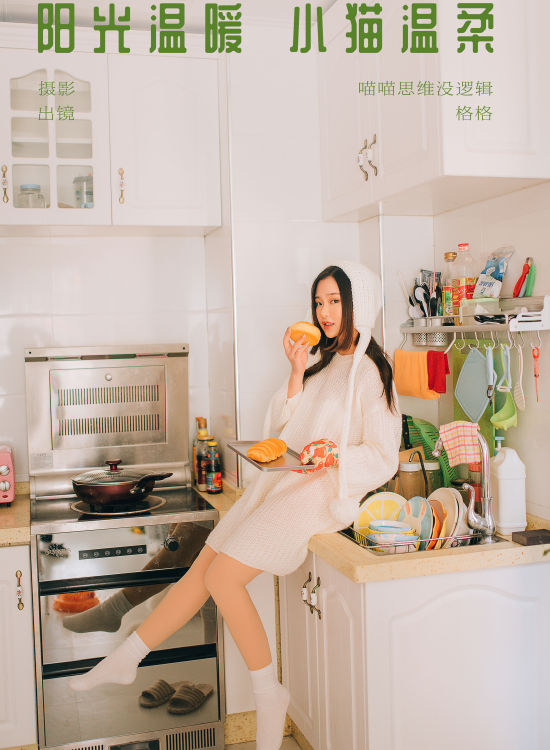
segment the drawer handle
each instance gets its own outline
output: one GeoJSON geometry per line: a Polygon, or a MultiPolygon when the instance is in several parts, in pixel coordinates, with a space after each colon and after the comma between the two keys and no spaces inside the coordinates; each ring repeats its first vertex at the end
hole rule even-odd
{"type": "Polygon", "coordinates": [[[18,569],[15,574],[17,579],[17,585],[16,594],[18,601],[17,606],[18,610],[23,610],[24,606],[22,599],[23,593],[21,584],[22,572],[18,569]]]}
{"type": "Polygon", "coordinates": [[[1,168],[2,173],[1,182],[1,186],[3,190],[3,195],[2,199],[4,203],[9,203],[9,197],[7,192],[8,186],[7,175],[6,177],[7,171],[7,165],[3,164],[1,168]]]}
{"type": "Polygon", "coordinates": [[[124,193],[125,189],[124,170],[123,168],[119,168],[118,173],[120,177],[119,186],[120,190],[120,194],[118,200],[120,204],[124,204],[125,202],[124,193]]]}
{"type": "Polygon", "coordinates": [[[304,603],[304,604],[309,605],[308,596],[309,593],[307,588],[308,584],[312,581],[312,577],[311,570],[307,579],[304,583],[301,588],[301,598],[304,603]]]}
{"type": "Polygon", "coordinates": [[[321,612],[316,606],[318,602],[317,593],[317,589],[321,584],[320,577],[318,577],[317,582],[311,592],[310,603],[310,612],[316,611],[318,614],[318,618],[321,619],[321,612]]]}

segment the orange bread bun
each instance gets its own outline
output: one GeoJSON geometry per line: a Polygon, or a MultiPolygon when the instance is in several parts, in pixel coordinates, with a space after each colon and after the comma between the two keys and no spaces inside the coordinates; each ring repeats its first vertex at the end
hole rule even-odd
{"type": "Polygon", "coordinates": [[[313,346],[319,343],[321,335],[321,331],[314,325],[306,321],[299,321],[291,326],[290,336],[295,343],[304,335],[309,345],[313,346]]]}
{"type": "Polygon", "coordinates": [[[272,438],[258,442],[250,447],[247,452],[248,457],[260,463],[264,463],[272,461],[280,457],[287,449],[287,445],[283,440],[272,438]]]}

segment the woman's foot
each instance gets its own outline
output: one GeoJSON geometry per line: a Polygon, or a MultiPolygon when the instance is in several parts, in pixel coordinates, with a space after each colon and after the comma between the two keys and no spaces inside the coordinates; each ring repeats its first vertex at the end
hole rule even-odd
{"type": "Polygon", "coordinates": [[[265,667],[257,670],[250,670],[253,692],[256,705],[256,719],[257,723],[256,750],[279,750],[283,738],[285,719],[290,697],[287,689],[278,682],[275,667],[272,662],[265,667]]]}
{"type": "Polygon", "coordinates": [[[69,681],[69,686],[76,691],[85,691],[106,683],[130,684],[135,680],[139,663],[143,660],[150,650],[135,631],[125,641],[87,673],[73,677],[69,681]]]}
{"type": "Polygon", "coordinates": [[[81,633],[97,631],[116,632],[120,627],[122,618],[133,606],[127,599],[121,590],[97,606],[83,612],[76,614],[63,617],[63,627],[73,632],[81,633]]]}

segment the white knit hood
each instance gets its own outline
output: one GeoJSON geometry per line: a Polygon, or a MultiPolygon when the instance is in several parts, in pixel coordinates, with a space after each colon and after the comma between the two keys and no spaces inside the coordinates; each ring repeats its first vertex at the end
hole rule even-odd
{"type": "Polygon", "coordinates": [[[343,426],[339,446],[339,491],[338,498],[330,503],[330,511],[334,518],[343,523],[350,524],[357,518],[359,510],[359,501],[349,498],[347,476],[347,446],[349,434],[351,412],[357,368],[369,345],[374,325],[382,307],[381,281],[378,275],[360,263],[345,260],[331,264],[342,269],[351,281],[353,308],[353,325],[360,335],[354,353],[347,388],[343,426]]]}

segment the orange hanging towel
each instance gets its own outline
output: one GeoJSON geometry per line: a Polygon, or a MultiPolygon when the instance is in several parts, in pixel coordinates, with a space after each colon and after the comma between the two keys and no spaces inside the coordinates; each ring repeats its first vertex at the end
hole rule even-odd
{"type": "Polygon", "coordinates": [[[394,357],[394,373],[396,389],[398,394],[412,396],[424,399],[437,399],[441,395],[428,387],[428,377],[427,352],[405,351],[401,349],[396,349],[394,357]]]}

